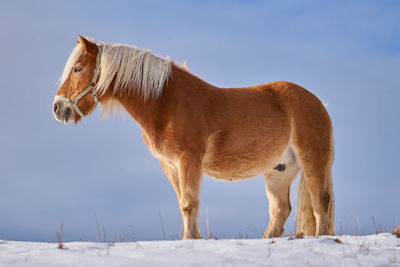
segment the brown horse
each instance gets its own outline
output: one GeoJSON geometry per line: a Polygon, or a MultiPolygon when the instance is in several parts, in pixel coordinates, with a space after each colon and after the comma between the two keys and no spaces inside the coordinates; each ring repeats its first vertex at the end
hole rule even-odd
{"type": "Polygon", "coordinates": [[[236,181],[264,174],[269,205],[270,221],[263,237],[277,237],[283,234],[284,225],[291,211],[290,198],[290,186],[300,169],[302,170],[296,210],[297,218],[297,233],[307,235],[334,235],[334,200],[331,170],[334,156],[332,126],[330,118],[324,106],[312,93],[293,83],[282,81],[243,88],[219,88],[207,83],[166,58],[159,57],[147,50],[120,44],[108,44],[84,38],[79,35],[79,41],[68,59],[60,80],[61,86],[55,98],[53,106],[55,118],[64,123],[77,122],[94,110],[97,102],[101,103],[104,111],[109,111],[122,106],[142,127],[144,140],[151,153],[157,158],[176,193],[184,224],[184,238],[202,238],[198,225],[199,193],[203,173],[221,180],[236,181]]]}

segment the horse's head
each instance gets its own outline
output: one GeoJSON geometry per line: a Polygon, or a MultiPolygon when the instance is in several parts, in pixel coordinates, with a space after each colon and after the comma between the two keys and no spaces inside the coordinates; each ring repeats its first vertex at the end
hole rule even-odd
{"type": "Polygon", "coordinates": [[[61,122],[68,123],[77,122],[83,117],[89,114],[94,110],[98,100],[95,90],[96,83],[100,72],[99,68],[101,51],[96,44],[78,35],[79,40],[76,47],[68,60],[63,73],[60,79],[61,86],[54,100],[53,107],[53,112],[56,119],[61,122]]]}

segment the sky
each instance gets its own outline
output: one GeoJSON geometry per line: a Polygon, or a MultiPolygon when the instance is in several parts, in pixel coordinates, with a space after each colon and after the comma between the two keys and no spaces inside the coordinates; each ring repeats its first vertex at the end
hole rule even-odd
{"type": "MultiPolygon", "coordinates": [[[[124,1],[35,1],[13,1],[1,0],[0,5],[0,98],[0,239],[39,241],[53,241],[62,223],[64,241],[105,239],[109,241],[174,239],[179,237],[181,224],[176,197],[157,160],[153,158],[142,140],[140,126],[128,115],[107,120],[101,119],[99,110],[76,125],[65,125],[57,122],[52,115],[52,101],[58,89],[57,81],[79,34],[105,42],[124,43],[150,49],[157,55],[168,56],[178,62],[186,60],[192,73],[212,84],[222,87],[248,86],[279,80],[292,81],[308,89],[325,103],[333,122],[335,142],[335,161],[333,167],[333,179],[336,202],[336,232],[350,234],[375,233],[376,228],[388,229],[400,222],[400,181],[397,169],[400,163],[398,153],[400,146],[398,135],[400,128],[398,115],[400,55],[400,3],[396,1],[124,1]]],[[[261,237],[266,229],[269,217],[263,176],[239,182],[223,182],[204,176],[201,190],[200,225],[203,235],[207,236],[206,220],[209,225],[209,231],[219,238],[261,237]]],[[[295,233],[292,214],[285,226],[285,234],[295,233]]],[[[292,206],[295,205],[296,178],[292,187],[292,206]]]]}

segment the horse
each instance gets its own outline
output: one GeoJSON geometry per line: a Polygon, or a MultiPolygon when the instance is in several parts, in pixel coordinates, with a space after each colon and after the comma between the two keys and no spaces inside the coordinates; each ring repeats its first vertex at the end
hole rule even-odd
{"type": "Polygon", "coordinates": [[[158,159],[165,174],[174,188],[183,220],[184,228],[183,240],[202,238],[198,224],[199,194],[203,174],[225,181],[237,181],[264,174],[266,191],[269,205],[269,223],[263,237],[267,238],[283,236],[284,225],[291,211],[290,196],[291,183],[301,170],[296,209],[296,234],[309,236],[334,235],[334,197],[331,171],[334,158],[333,134],[331,119],[325,107],[317,97],[303,87],[287,81],[279,81],[242,88],[219,88],[204,81],[167,57],[160,57],[147,50],[128,45],[105,43],[78,35],[79,40],[69,57],[59,80],[60,87],[53,102],[53,111],[55,119],[66,124],[78,122],[91,113],[99,102],[105,114],[123,107],[141,127],[144,141],[153,156],[158,159]]]}

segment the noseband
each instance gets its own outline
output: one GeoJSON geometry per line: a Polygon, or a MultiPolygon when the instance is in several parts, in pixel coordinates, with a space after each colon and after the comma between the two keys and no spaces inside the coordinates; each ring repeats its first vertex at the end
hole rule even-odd
{"type": "Polygon", "coordinates": [[[96,106],[97,102],[98,103],[97,93],[95,92],[95,88],[99,74],[101,51],[100,47],[98,47],[98,52],[96,60],[96,66],[94,70],[94,76],[88,87],[72,99],[61,96],[56,95],[55,98],[56,100],[60,100],[67,103],[70,103],[74,109],[82,118],[85,117],[84,113],[81,111],[77,105],[77,102],[82,98],[88,93],[92,90],[92,97],[96,106]]]}

